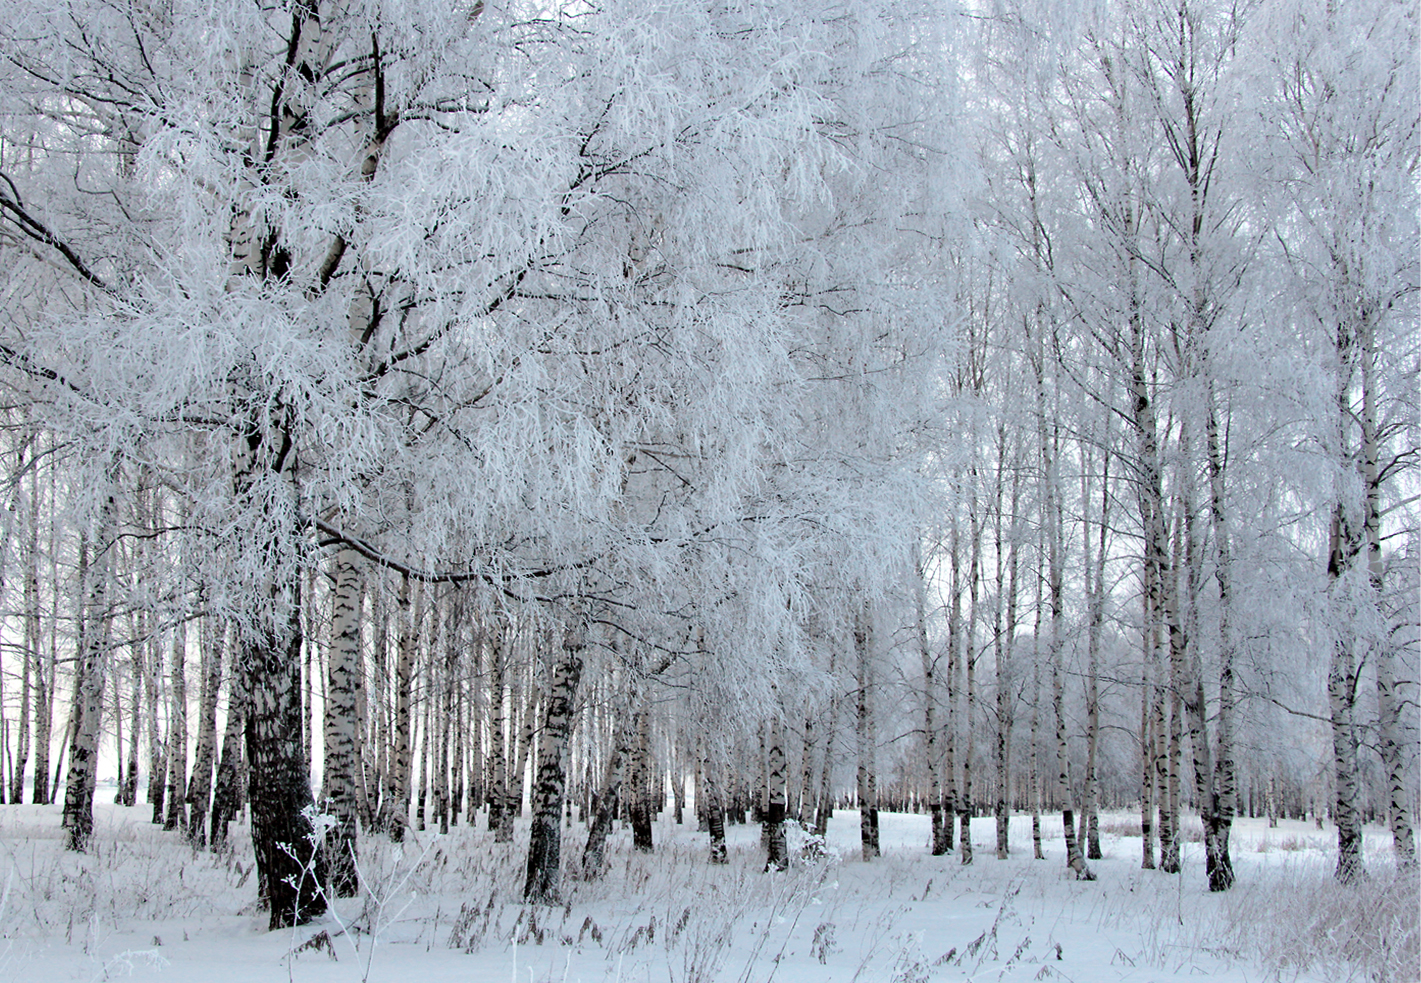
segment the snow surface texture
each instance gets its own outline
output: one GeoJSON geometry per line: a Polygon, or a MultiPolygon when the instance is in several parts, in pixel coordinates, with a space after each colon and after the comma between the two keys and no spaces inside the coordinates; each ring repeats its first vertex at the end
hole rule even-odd
{"type": "MultiPolygon", "coordinates": [[[[1012,858],[995,860],[993,820],[974,820],[975,865],[963,868],[956,854],[929,857],[927,816],[882,814],[883,858],[868,865],[858,860],[858,813],[839,811],[831,822],[827,857],[800,860],[787,873],[763,873],[758,826],[729,826],[730,865],[709,867],[704,834],[658,822],[655,854],[635,854],[624,830],[613,835],[608,873],[595,883],[565,879],[565,907],[536,909],[517,904],[526,839],[498,848],[483,829],[414,833],[402,849],[373,836],[361,842],[364,896],[336,903],[334,914],[290,932],[268,933],[254,906],[255,886],[246,828],[233,828],[234,851],[198,854],[148,822],[147,809],[102,806],[90,855],[63,852],[56,807],[0,807],[0,861],[4,876],[0,980],[307,981],[383,981],[525,983],[599,981],[798,983],[837,981],[1070,981],[1074,983],[1196,981],[1410,981],[1419,979],[1417,878],[1396,874],[1387,835],[1368,828],[1370,878],[1358,888],[1341,888],[1331,878],[1335,832],[1308,823],[1243,820],[1235,826],[1234,859],[1240,883],[1221,897],[1206,892],[1200,843],[1187,842],[1183,877],[1139,870],[1140,843],[1127,815],[1102,816],[1104,860],[1092,862],[1098,881],[1074,882],[1064,868],[1059,816],[1043,817],[1047,860],[1032,861],[1029,817],[1012,819],[1012,858]]],[[[582,826],[575,823],[564,843],[577,855],[582,826]]]]}

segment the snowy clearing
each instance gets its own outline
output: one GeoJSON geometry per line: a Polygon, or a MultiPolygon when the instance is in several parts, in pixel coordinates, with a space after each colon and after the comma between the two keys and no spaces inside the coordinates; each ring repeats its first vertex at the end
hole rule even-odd
{"type": "MultiPolygon", "coordinates": [[[[417,833],[401,850],[373,837],[362,842],[365,897],[335,904],[335,913],[294,931],[269,933],[255,907],[248,829],[235,829],[234,852],[195,853],[148,822],[146,808],[101,807],[93,850],[88,856],[63,851],[56,807],[18,806],[0,810],[0,854],[5,880],[0,980],[369,981],[724,981],[799,983],[803,981],[1057,980],[1075,983],[1177,981],[1402,981],[1418,979],[1417,880],[1396,876],[1386,835],[1369,827],[1368,881],[1357,889],[1342,888],[1331,878],[1335,832],[1301,822],[1240,820],[1234,837],[1238,887],[1221,897],[1205,892],[1201,846],[1187,841],[1183,878],[1139,870],[1139,838],[1117,835],[1134,821],[1124,814],[1102,816],[1104,859],[1093,863],[1097,882],[1074,882],[1064,868],[1058,817],[1044,817],[1047,861],[1031,861],[1030,817],[1013,818],[1011,859],[995,860],[993,821],[974,820],[975,864],[928,855],[929,817],[883,814],[883,859],[867,865],[857,859],[858,813],[839,811],[830,823],[831,856],[776,874],[763,874],[758,825],[730,826],[730,865],[718,869],[705,864],[706,839],[689,828],[658,822],[656,853],[636,856],[624,830],[613,835],[611,869],[599,883],[566,880],[566,907],[535,909],[518,904],[527,834],[523,825],[512,847],[497,846],[483,829],[417,833]]],[[[579,850],[580,823],[565,834],[565,859],[579,850]]]]}

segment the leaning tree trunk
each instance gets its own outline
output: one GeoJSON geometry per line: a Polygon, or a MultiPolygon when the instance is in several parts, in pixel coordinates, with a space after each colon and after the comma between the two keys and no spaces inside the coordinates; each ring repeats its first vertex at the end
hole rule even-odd
{"type": "MultiPolygon", "coordinates": [[[[588,838],[582,855],[581,872],[584,878],[589,879],[599,876],[603,872],[606,841],[615,819],[628,762],[633,752],[633,740],[636,730],[633,714],[619,713],[612,749],[607,761],[604,779],[596,801],[595,813],[588,827],[588,838]]],[[[629,702],[637,703],[641,697],[633,692],[629,702]]]]}
{"type": "Polygon", "coordinates": [[[67,830],[67,848],[74,851],[86,851],[93,828],[93,798],[97,774],[97,759],[107,658],[112,621],[107,610],[114,547],[113,538],[116,507],[112,484],[115,476],[108,474],[110,489],[103,502],[94,537],[80,544],[81,599],[74,690],[70,727],[70,755],[62,822],[67,830]]]}
{"type": "Polygon", "coordinates": [[[563,636],[561,657],[556,665],[545,703],[543,734],[539,747],[536,780],[533,791],[533,810],[524,894],[525,902],[550,905],[560,904],[561,849],[560,824],[566,787],[566,756],[574,709],[574,701],[583,666],[583,653],[586,643],[586,626],[580,613],[575,613],[563,636]]]}
{"type": "Polygon", "coordinates": [[[331,888],[337,897],[354,897],[358,892],[357,859],[357,819],[356,770],[359,756],[360,722],[358,707],[364,679],[361,669],[361,617],[363,583],[355,550],[341,549],[335,556],[333,608],[324,723],[324,810],[335,822],[326,835],[325,847],[331,888]]]}

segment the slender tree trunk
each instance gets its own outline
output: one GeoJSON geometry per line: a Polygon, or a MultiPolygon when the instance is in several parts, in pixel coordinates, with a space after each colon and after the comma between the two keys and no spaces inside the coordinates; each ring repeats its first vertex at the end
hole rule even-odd
{"type": "Polygon", "coordinates": [[[63,814],[68,850],[86,851],[93,829],[93,797],[97,775],[99,741],[107,658],[112,624],[107,608],[113,558],[116,506],[113,484],[117,477],[112,468],[106,476],[109,486],[101,507],[93,539],[84,538],[80,546],[81,597],[73,705],[71,709],[69,763],[63,814]]]}
{"type": "Polygon", "coordinates": [[[531,660],[526,677],[520,671],[515,678],[521,683],[513,692],[513,702],[518,708],[520,722],[510,780],[506,788],[506,800],[502,817],[501,835],[503,842],[511,841],[514,817],[522,814],[524,784],[535,736],[535,731],[538,715],[537,658],[531,660]]]}
{"type": "Polygon", "coordinates": [[[495,832],[495,842],[507,842],[511,837],[511,826],[508,827],[508,837],[504,833],[503,815],[507,796],[508,775],[507,748],[506,677],[507,654],[505,649],[503,632],[498,628],[493,628],[489,637],[490,677],[489,695],[490,707],[490,720],[489,775],[487,785],[488,819],[489,829],[495,832]]]}
{"type": "MultiPolygon", "coordinates": [[[[131,711],[130,738],[128,749],[128,761],[124,773],[124,781],[120,793],[120,803],[130,808],[136,804],[139,762],[139,742],[143,719],[144,641],[138,627],[140,622],[136,615],[131,614],[129,620],[131,641],[129,646],[130,660],[130,677],[132,686],[130,704],[131,711]]],[[[149,728],[157,725],[149,721],[149,728]]]]}
{"type": "Polygon", "coordinates": [[[248,703],[240,660],[240,649],[233,645],[229,650],[227,714],[221,749],[215,775],[210,821],[209,843],[214,851],[227,843],[228,824],[238,815],[243,803],[242,762],[248,703]]]}
{"type": "Polygon", "coordinates": [[[836,677],[838,646],[830,646],[829,678],[831,687],[828,724],[824,740],[824,751],[814,819],[814,834],[821,838],[827,835],[827,825],[833,810],[832,788],[835,744],[838,735],[840,711],[842,705],[840,688],[836,677]]]}
{"type": "Polygon", "coordinates": [[[876,778],[876,738],[873,703],[871,697],[875,683],[872,671],[873,644],[870,621],[871,613],[865,604],[859,613],[854,631],[854,638],[858,664],[857,735],[857,792],[859,803],[862,860],[867,861],[879,856],[878,813],[876,778]]]}
{"type": "Polygon", "coordinates": [[[187,794],[187,734],[186,647],[186,622],[181,620],[174,630],[170,676],[170,692],[168,769],[166,795],[167,809],[163,826],[165,830],[187,830],[186,798],[187,794]]]}
{"type": "Polygon", "coordinates": [[[969,865],[974,861],[971,828],[973,809],[973,761],[975,746],[976,691],[975,678],[976,661],[978,653],[976,639],[979,610],[979,584],[981,564],[981,527],[977,513],[976,476],[974,471],[972,476],[973,486],[969,504],[971,545],[968,581],[969,601],[968,622],[964,636],[965,710],[964,720],[965,746],[963,750],[962,785],[958,806],[960,819],[959,855],[962,864],[969,865]]]}
{"type": "Polygon", "coordinates": [[[586,627],[580,614],[575,614],[563,637],[561,658],[557,662],[545,704],[543,735],[539,750],[533,801],[533,814],[523,899],[529,903],[552,905],[560,904],[561,820],[566,784],[566,751],[571,730],[575,696],[581,675],[586,637],[586,627]]]}
{"type": "MultiPolygon", "coordinates": [[[[581,863],[583,878],[590,879],[601,875],[604,867],[606,841],[615,820],[628,763],[633,753],[633,740],[639,733],[635,715],[624,712],[615,715],[614,739],[606,764],[602,786],[597,796],[594,814],[588,828],[588,836],[581,863]]],[[[628,704],[640,704],[640,693],[633,691],[628,698],[628,704]]]]}
{"type": "MultiPolygon", "coordinates": [[[[23,799],[24,776],[29,754],[32,678],[42,679],[39,580],[39,478],[37,470],[32,477],[30,494],[25,499],[23,614],[24,624],[21,690],[15,761],[10,790],[10,803],[19,804],[23,799]]],[[[28,446],[38,438],[31,436],[24,446],[28,446]]],[[[22,460],[19,475],[27,465],[22,460]]]]}
{"type": "MultiPolygon", "coordinates": [[[[995,805],[996,833],[996,854],[999,860],[1009,857],[1010,792],[1011,780],[1011,735],[1014,718],[1014,683],[1013,660],[1017,613],[1017,590],[1019,555],[1016,539],[1014,535],[1009,548],[1005,594],[1006,616],[1004,629],[998,626],[995,640],[997,735],[996,757],[998,786],[995,805]]],[[[1010,502],[1013,527],[1016,523],[1019,500],[1019,469],[1014,469],[1010,502]]],[[[998,594],[1002,594],[1000,493],[999,493],[997,526],[998,594]]],[[[1004,438],[999,451],[1005,455],[1006,447],[1004,438]]]]}
{"type": "Polygon", "coordinates": [[[226,626],[209,616],[204,622],[201,634],[202,657],[202,682],[197,743],[192,775],[189,784],[187,801],[189,808],[189,839],[199,847],[207,845],[208,810],[212,792],[212,782],[216,752],[216,709],[221,682],[226,626]]]}
{"type": "Polygon", "coordinates": [[[392,774],[388,798],[384,811],[386,831],[394,842],[402,842],[409,823],[413,756],[413,738],[412,689],[418,645],[417,631],[422,619],[422,590],[415,612],[410,611],[412,586],[408,577],[403,575],[397,601],[399,616],[399,648],[395,682],[395,715],[393,737],[392,774]]]}
{"type": "Polygon", "coordinates": [[[930,650],[928,642],[925,596],[925,572],[919,539],[914,540],[914,590],[916,634],[923,674],[924,712],[924,741],[928,779],[928,800],[931,817],[931,853],[935,856],[946,854],[950,846],[949,832],[944,821],[942,796],[941,767],[938,751],[936,660],[930,650]]]}

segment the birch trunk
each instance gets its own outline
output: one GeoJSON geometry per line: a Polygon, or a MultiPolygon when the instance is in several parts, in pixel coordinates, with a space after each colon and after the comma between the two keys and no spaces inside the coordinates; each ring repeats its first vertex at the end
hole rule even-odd
{"type": "Polygon", "coordinates": [[[958,806],[960,818],[960,836],[959,851],[961,863],[968,866],[974,862],[971,828],[973,808],[973,759],[975,747],[974,723],[976,715],[976,698],[975,673],[977,653],[976,634],[979,612],[978,582],[980,577],[981,529],[977,514],[976,477],[974,470],[972,477],[973,485],[969,506],[971,539],[972,539],[968,578],[969,606],[968,622],[963,639],[963,654],[965,681],[965,709],[964,722],[965,746],[963,750],[962,785],[958,806]]]}
{"type": "Polygon", "coordinates": [[[854,630],[854,638],[858,664],[857,725],[857,795],[859,800],[861,849],[862,859],[868,861],[879,856],[878,818],[876,778],[876,735],[874,728],[873,703],[871,699],[874,683],[872,671],[872,639],[869,621],[871,614],[865,606],[860,610],[854,630]]]}
{"type": "MultiPolygon", "coordinates": [[[[25,499],[23,614],[24,627],[21,689],[15,760],[10,790],[10,802],[17,804],[23,801],[24,779],[29,753],[32,677],[42,677],[40,620],[38,531],[39,527],[39,481],[37,471],[32,478],[30,494],[25,499]]],[[[19,475],[26,465],[22,459],[19,475]]],[[[131,738],[136,739],[137,733],[135,729],[131,738]]]]}
{"type": "Polygon", "coordinates": [[[766,869],[786,870],[788,866],[788,854],[785,827],[786,805],[786,769],[785,736],[782,718],[776,715],[771,724],[768,758],[767,812],[765,818],[767,853],[766,869]]]}
{"type": "Polygon", "coordinates": [[[358,893],[356,772],[359,755],[360,719],[357,709],[364,686],[361,668],[361,613],[363,605],[363,581],[355,551],[343,548],[335,555],[331,643],[328,661],[324,728],[323,809],[335,822],[327,833],[325,845],[331,890],[338,897],[353,897],[358,893]]]}
{"type": "Polygon", "coordinates": [[[924,741],[928,779],[928,799],[931,818],[931,854],[937,856],[948,853],[950,832],[944,821],[942,796],[941,767],[938,750],[936,661],[929,648],[927,632],[925,594],[925,574],[920,541],[914,540],[914,589],[916,636],[923,673],[924,713],[924,741]]]}
{"type": "Polygon", "coordinates": [[[834,745],[838,734],[840,711],[842,703],[839,685],[835,675],[837,666],[838,646],[830,646],[829,678],[831,687],[828,725],[825,736],[814,822],[814,834],[822,838],[826,835],[828,822],[833,810],[832,795],[832,785],[834,762],[834,745]]]}
{"type": "Polygon", "coordinates": [[[167,807],[163,828],[167,830],[180,829],[187,832],[186,796],[187,792],[187,735],[186,646],[186,622],[180,620],[174,631],[170,673],[168,753],[168,768],[166,794],[167,807]]]}
{"type": "Polygon", "coordinates": [[[409,823],[413,756],[413,736],[412,692],[418,644],[416,625],[421,621],[423,591],[419,611],[411,611],[412,586],[408,576],[402,576],[397,602],[400,622],[395,684],[395,699],[393,733],[392,770],[389,792],[384,811],[384,826],[392,841],[402,842],[409,823]]]}
{"type": "Polygon", "coordinates": [[[574,709],[574,701],[583,666],[583,653],[586,643],[586,627],[579,613],[564,633],[561,656],[556,665],[546,701],[542,740],[540,744],[533,798],[533,814],[523,899],[530,904],[560,905],[561,831],[560,822],[566,786],[566,753],[574,709]]]}
{"type": "Polygon", "coordinates": [[[227,843],[227,825],[236,817],[244,801],[242,777],[243,744],[246,724],[248,701],[240,668],[240,650],[234,645],[229,652],[227,714],[220,754],[216,770],[210,819],[209,843],[214,851],[227,843]]]}
{"type": "Polygon", "coordinates": [[[636,741],[631,762],[628,804],[628,811],[633,837],[633,848],[639,852],[648,853],[654,850],[651,802],[652,769],[651,760],[651,735],[649,697],[644,694],[635,716],[636,741]]]}
{"type": "MultiPolygon", "coordinates": [[[[603,873],[606,841],[615,820],[628,762],[632,756],[634,736],[638,733],[634,715],[624,712],[618,714],[611,750],[606,763],[602,784],[596,799],[594,815],[588,826],[588,836],[581,863],[582,876],[586,879],[593,879],[603,873]]],[[[640,703],[640,695],[633,693],[628,703],[640,703]]]]}
{"type": "Polygon", "coordinates": [[[110,472],[106,477],[110,485],[102,504],[92,540],[86,539],[80,547],[81,595],[73,703],[71,708],[69,762],[62,821],[67,831],[67,849],[74,851],[86,851],[93,828],[93,796],[97,777],[98,751],[108,648],[111,636],[112,620],[107,609],[113,559],[116,506],[112,484],[116,476],[110,472]]]}
{"type": "Polygon", "coordinates": [[[200,637],[202,677],[197,744],[192,773],[188,788],[187,803],[189,810],[188,839],[200,848],[207,845],[207,824],[215,757],[217,701],[221,684],[225,626],[209,616],[204,622],[200,637]]]}
{"type": "Polygon", "coordinates": [[[506,836],[503,818],[507,797],[506,792],[508,782],[507,741],[507,697],[505,693],[507,656],[502,631],[495,627],[490,634],[490,745],[489,750],[490,772],[487,784],[488,826],[495,834],[495,842],[507,842],[511,837],[511,825],[506,836]]]}

